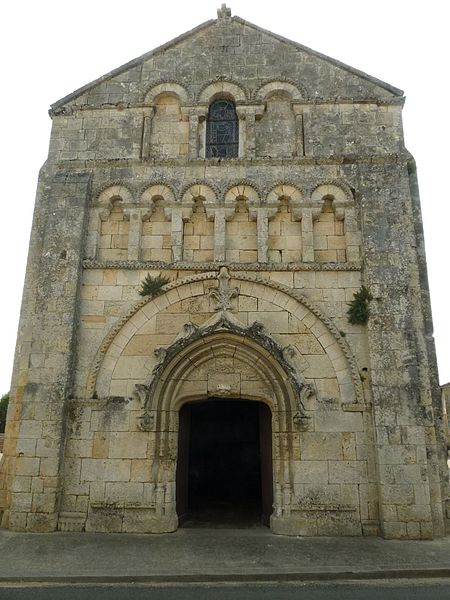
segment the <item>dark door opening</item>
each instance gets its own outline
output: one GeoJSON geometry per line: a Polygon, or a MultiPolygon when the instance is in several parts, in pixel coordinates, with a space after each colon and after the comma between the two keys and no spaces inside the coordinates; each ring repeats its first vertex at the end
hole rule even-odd
{"type": "Polygon", "coordinates": [[[180,523],[187,527],[203,526],[226,527],[251,527],[262,523],[268,525],[272,507],[271,413],[268,407],[261,402],[211,399],[212,400],[189,403],[181,409],[179,423],[179,440],[176,487],[177,491],[177,511],[180,523]]]}

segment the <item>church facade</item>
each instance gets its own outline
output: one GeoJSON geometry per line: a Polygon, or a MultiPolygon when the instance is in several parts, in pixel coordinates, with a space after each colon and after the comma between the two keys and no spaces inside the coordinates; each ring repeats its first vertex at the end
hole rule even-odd
{"type": "Polygon", "coordinates": [[[40,174],[13,377],[3,460],[0,467],[2,526],[17,531],[173,532],[185,522],[256,519],[282,535],[381,535],[387,538],[429,539],[445,534],[448,477],[415,165],[402,140],[403,91],[234,16],[223,5],[216,18],[114,71],[51,106],[53,125],[48,158],[40,174]]]}

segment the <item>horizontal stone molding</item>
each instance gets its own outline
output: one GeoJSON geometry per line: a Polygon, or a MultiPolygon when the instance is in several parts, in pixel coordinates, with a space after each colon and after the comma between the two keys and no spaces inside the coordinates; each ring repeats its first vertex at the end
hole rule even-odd
{"type": "Polygon", "coordinates": [[[203,271],[218,269],[223,266],[227,266],[230,271],[247,271],[251,272],[268,271],[272,272],[281,271],[360,271],[362,267],[360,262],[327,263],[244,263],[214,262],[208,263],[200,262],[196,263],[183,261],[166,263],[161,261],[145,261],[137,260],[115,261],[101,261],[89,259],[85,259],[82,266],[86,269],[138,270],[185,270],[190,271],[194,270],[203,271]]]}
{"type": "MultiPolygon", "coordinates": [[[[380,98],[370,97],[355,97],[337,96],[332,98],[321,97],[309,98],[304,97],[299,101],[304,105],[349,105],[370,104],[378,106],[403,106],[405,102],[405,97],[380,98]]],[[[48,111],[51,118],[62,116],[74,116],[80,112],[85,112],[103,110],[118,110],[122,111],[129,110],[143,109],[149,106],[145,101],[141,102],[130,102],[102,103],[96,104],[92,103],[76,106],[65,106],[52,108],[48,111]]],[[[254,98],[258,96],[257,90],[250,92],[246,92],[249,97],[249,104],[253,104],[254,98]]],[[[240,101],[239,103],[245,106],[247,101],[240,101]]],[[[300,87],[297,81],[296,86],[300,87]]],[[[150,87],[157,87],[153,85],[150,87]]]]}
{"type": "Polygon", "coordinates": [[[293,504],[290,509],[295,512],[355,512],[360,508],[352,505],[297,505],[293,504]]]}
{"type": "Polygon", "coordinates": [[[404,152],[392,154],[368,155],[357,154],[333,155],[321,157],[300,156],[289,158],[279,158],[257,157],[251,159],[240,157],[226,159],[212,158],[205,159],[201,158],[194,159],[185,157],[173,158],[158,158],[152,157],[147,160],[128,158],[118,158],[100,159],[96,158],[81,160],[77,159],[71,160],[62,160],[57,163],[57,169],[90,169],[106,169],[128,167],[141,167],[143,163],[151,162],[153,167],[190,166],[207,166],[211,165],[256,167],[261,166],[310,166],[359,164],[368,165],[401,164],[406,164],[411,158],[405,148],[404,152]]]}

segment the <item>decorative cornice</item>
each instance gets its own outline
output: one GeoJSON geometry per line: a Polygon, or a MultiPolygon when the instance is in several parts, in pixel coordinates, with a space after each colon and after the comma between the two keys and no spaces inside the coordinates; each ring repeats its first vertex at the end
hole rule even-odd
{"type": "MultiPolygon", "coordinates": [[[[379,106],[403,106],[405,102],[405,97],[382,98],[368,97],[341,97],[337,96],[328,98],[324,97],[320,97],[310,98],[309,96],[293,102],[306,106],[311,105],[365,105],[369,104],[379,106]]],[[[129,102],[125,103],[121,102],[115,103],[88,104],[50,108],[48,113],[51,118],[61,116],[74,116],[79,112],[83,112],[103,110],[143,110],[151,106],[143,101],[141,102],[129,102]]],[[[238,103],[239,106],[253,105],[256,100],[257,89],[253,89],[248,91],[248,102],[242,103],[238,103]]],[[[187,89],[189,100],[193,105],[195,100],[192,91],[187,89]]],[[[172,79],[169,83],[176,83],[181,86],[185,87],[184,82],[172,79]]],[[[202,107],[206,105],[200,102],[197,106],[202,107]]],[[[283,82],[282,78],[273,80],[283,82]]],[[[234,84],[239,86],[242,90],[242,86],[238,84],[234,84]]],[[[296,87],[301,87],[297,82],[296,87]]],[[[232,83],[230,79],[225,80],[232,83]]],[[[208,85],[215,82],[211,81],[208,85]]],[[[167,83],[163,81],[159,83],[167,83]]]]}
{"type": "Polygon", "coordinates": [[[247,271],[254,272],[265,271],[270,272],[287,271],[361,271],[361,263],[319,263],[315,262],[307,263],[236,263],[229,262],[225,263],[219,262],[171,262],[132,260],[120,261],[101,261],[88,258],[83,261],[83,268],[88,269],[138,270],[155,270],[202,271],[217,270],[224,266],[233,271],[247,271]]]}
{"type": "Polygon", "coordinates": [[[136,158],[120,158],[75,160],[64,160],[54,163],[54,168],[62,170],[71,169],[84,169],[103,168],[107,169],[129,167],[162,168],[173,167],[200,166],[204,168],[208,166],[221,166],[225,167],[231,165],[253,167],[266,166],[313,166],[359,164],[381,165],[390,164],[407,164],[411,157],[405,152],[382,155],[369,155],[363,156],[359,154],[339,156],[334,155],[319,157],[306,156],[286,158],[274,158],[260,157],[252,158],[238,157],[230,159],[208,158],[200,158],[194,159],[186,157],[174,158],[152,158],[148,160],[144,160],[136,158]]]}

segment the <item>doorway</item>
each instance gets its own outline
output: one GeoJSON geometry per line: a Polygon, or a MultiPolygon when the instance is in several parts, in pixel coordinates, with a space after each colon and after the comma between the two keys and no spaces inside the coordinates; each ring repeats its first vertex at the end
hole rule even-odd
{"type": "Polygon", "coordinates": [[[176,499],[179,524],[188,527],[253,527],[261,524],[268,525],[273,503],[271,411],[263,402],[236,400],[209,399],[205,401],[192,402],[183,406],[179,416],[179,436],[176,484],[177,495],[176,499]]]}

